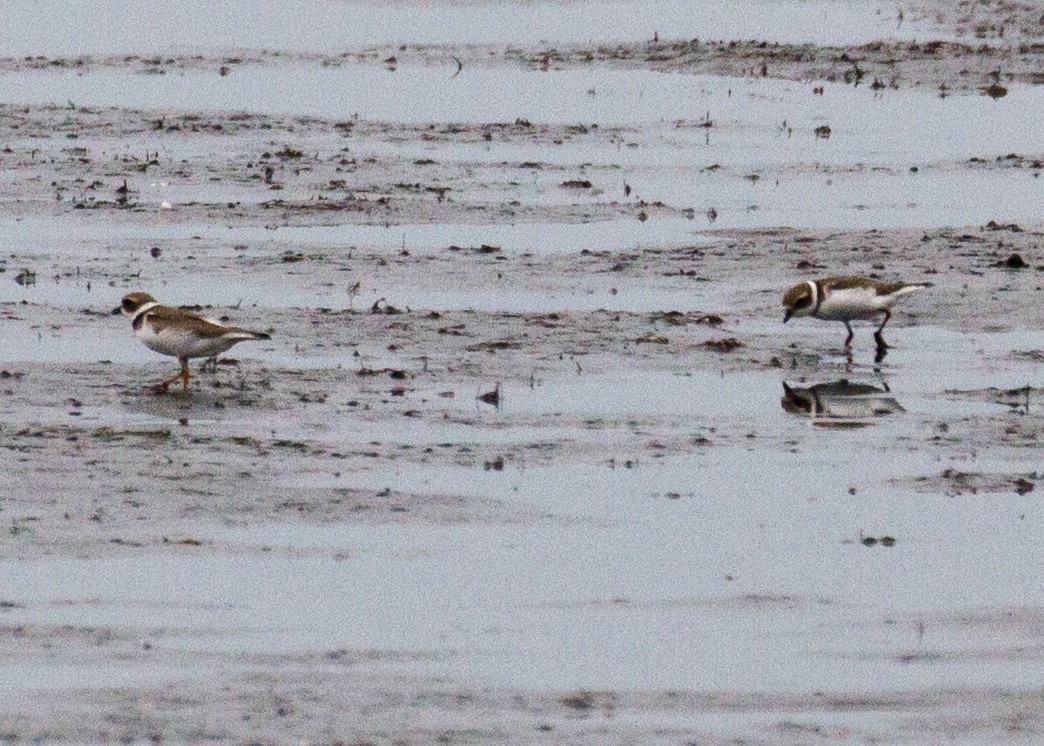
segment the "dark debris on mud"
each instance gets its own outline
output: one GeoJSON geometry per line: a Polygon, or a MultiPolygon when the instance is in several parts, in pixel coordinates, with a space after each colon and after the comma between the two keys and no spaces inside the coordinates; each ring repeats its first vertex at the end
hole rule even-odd
{"type": "MultiPolygon", "coordinates": [[[[139,55],[0,58],[0,70],[7,72],[48,71],[55,74],[70,71],[83,75],[98,70],[118,70],[133,74],[159,75],[197,71],[223,76],[254,66],[296,65],[335,68],[347,65],[377,65],[393,71],[405,66],[443,67],[452,70],[511,65],[540,70],[598,66],[735,77],[776,78],[867,86],[874,89],[929,87],[944,92],[978,92],[999,98],[1000,83],[1044,83],[1041,61],[1044,54],[1039,14],[1012,12],[1009,17],[1027,33],[1016,34],[1005,44],[985,43],[981,40],[1003,39],[1005,30],[1012,30],[999,13],[992,17],[981,11],[975,14],[982,20],[971,29],[977,39],[908,41],[881,40],[855,46],[838,46],[771,42],[754,40],[664,39],[610,44],[520,45],[393,45],[331,54],[256,50],[232,56],[182,55],[146,56],[139,55]]],[[[167,126],[163,119],[157,119],[157,127],[167,126]]]]}
{"type": "Polygon", "coordinates": [[[922,492],[935,492],[951,497],[970,496],[1007,493],[1019,496],[1024,496],[1034,491],[1038,482],[1044,477],[1036,472],[1017,474],[1004,474],[973,472],[951,468],[947,468],[935,476],[915,477],[912,483],[915,489],[922,492]]]}

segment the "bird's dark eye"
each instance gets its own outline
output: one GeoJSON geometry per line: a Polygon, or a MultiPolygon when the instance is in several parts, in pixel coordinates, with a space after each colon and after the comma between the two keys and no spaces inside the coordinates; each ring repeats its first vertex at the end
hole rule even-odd
{"type": "Polygon", "coordinates": [[[812,300],[810,296],[804,295],[798,299],[795,303],[795,308],[804,308],[811,305],[812,300]]]}
{"type": "Polygon", "coordinates": [[[133,300],[128,299],[124,299],[121,304],[124,309],[128,310],[132,310],[134,306],[133,300]]]}

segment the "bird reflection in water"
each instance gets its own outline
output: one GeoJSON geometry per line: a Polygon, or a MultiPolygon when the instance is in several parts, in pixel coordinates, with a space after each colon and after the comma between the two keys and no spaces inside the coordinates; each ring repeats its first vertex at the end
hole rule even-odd
{"type": "Polygon", "coordinates": [[[869,426],[877,418],[905,410],[891,394],[890,389],[883,381],[879,385],[852,382],[843,379],[835,381],[807,386],[792,386],[783,381],[784,395],[780,403],[786,412],[810,418],[815,426],[841,428],[856,428],[869,426]]]}

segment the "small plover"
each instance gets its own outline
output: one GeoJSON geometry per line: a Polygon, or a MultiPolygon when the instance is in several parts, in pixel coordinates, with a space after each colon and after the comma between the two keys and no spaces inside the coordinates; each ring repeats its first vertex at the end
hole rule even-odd
{"type": "Polygon", "coordinates": [[[835,276],[800,283],[790,288],[784,295],[782,304],[785,310],[784,323],[792,317],[811,316],[818,319],[843,321],[848,331],[844,346],[850,348],[854,333],[849,323],[853,320],[875,320],[879,314],[884,316],[874,335],[879,351],[887,349],[882,333],[891,316],[891,307],[902,296],[930,286],[931,283],[884,282],[861,276],[835,276]]]}
{"type": "Polygon", "coordinates": [[[227,350],[240,341],[271,339],[269,334],[228,326],[180,308],[160,305],[152,296],[142,292],[135,292],[125,295],[120,306],[112,311],[113,315],[121,313],[131,318],[132,327],[137,337],[150,349],[160,353],[178,358],[182,368],[178,373],[158,384],[156,389],[165,391],[169,384],[180,379],[183,385],[183,390],[187,390],[191,376],[188,366],[189,358],[212,358],[227,350]]]}

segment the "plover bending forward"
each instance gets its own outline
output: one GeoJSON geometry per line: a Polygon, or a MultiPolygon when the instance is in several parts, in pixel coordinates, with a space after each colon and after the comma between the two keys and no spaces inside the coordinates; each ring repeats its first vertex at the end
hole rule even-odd
{"type": "Polygon", "coordinates": [[[855,320],[873,320],[883,314],[882,320],[874,335],[878,350],[888,349],[882,333],[892,315],[891,308],[900,297],[933,285],[929,283],[884,282],[861,276],[835,276],[799,283],[785,292],[782,303],[785,310],[784,323],[793,317],[809,316],[820,319],[842,321],[849,332],[843,346],[850,348],[854,334],[849,322],[855,320]]]}

